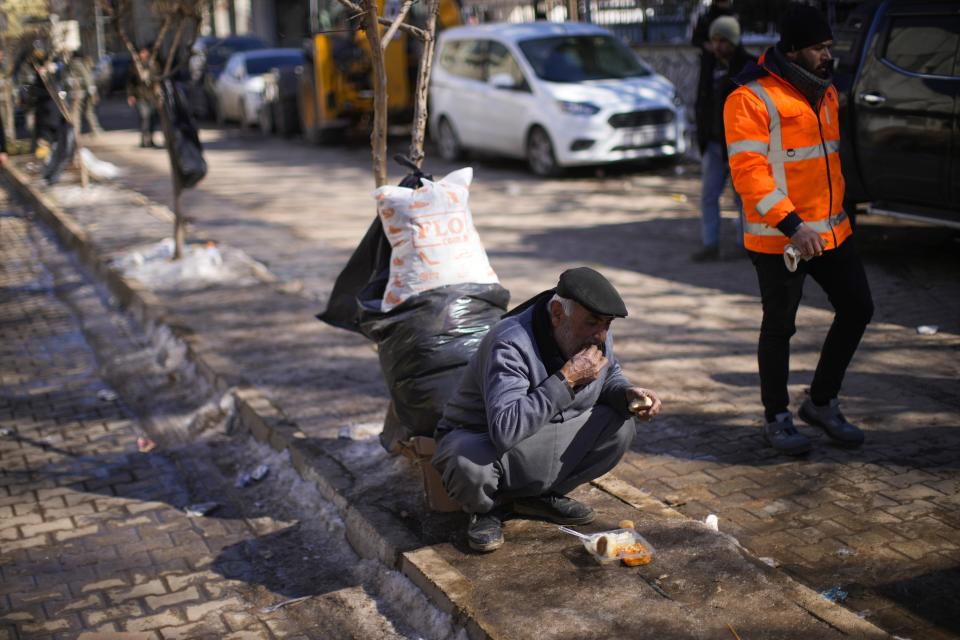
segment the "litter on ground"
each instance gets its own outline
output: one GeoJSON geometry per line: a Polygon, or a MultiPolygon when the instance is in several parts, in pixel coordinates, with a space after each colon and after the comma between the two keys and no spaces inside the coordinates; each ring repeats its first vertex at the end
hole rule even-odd
{"type": "Polygon", "coordinates": [[[831,602],[838,603],[844,602],[848,597],[849,593],[841,588],[841,587],[837,586],[821,592],[820,595],[831,602]]]}
{"type": "Polygon", "coordinates": [[[313,596],[303,596],[297,598],[289,599],[267,607],[261,608],[260,613],[271,613],[282,608],[305,601],[313,596]]]}
{"type": "Polygon", "coordinates": [[[265,464],[261,464],[251,471],[239,474],[235,482],[235,486],[238,488],[243,488],[261,480],[269,474],[269,466],[265,464]]]}
{"type": "Polygon", "coordinates": [[[187,506],[184,510],[187,515],[191,517],[203,517],[220,507],[219,503],[213,502],[204,502],[187,506]]]}

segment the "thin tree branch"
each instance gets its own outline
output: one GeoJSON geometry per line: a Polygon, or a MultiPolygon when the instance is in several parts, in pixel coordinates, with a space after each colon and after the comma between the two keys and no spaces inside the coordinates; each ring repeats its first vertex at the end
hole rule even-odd
{"type": "Polygon", "coordinates": [[[175,55],[179,46],[179,43],[183,33],[187,18],[181,15],[176,32],[167,57],[163,74],[165,79],[170,73],[172,64],[176,55],[175,55]]]}
{"type": "Polygon", "coordinates": [[[164,18],[164,20],[156,37],[153,44],[153,49],[150,53],[148,64],[148,68],[152,68],[154,67],[167,32],[172,24],[173,18],[173,13],[168,13],[164,18]]]}
{"type": "Polygon", "coordinates": [[[414,0],[405,0],[400,10],[386,33],[385,33],[381,42],[381,47],[384,51],[389,44],[397,30],[405,19],[407,14],[412,7],[414,0]]]}
{"type": "Polygon", "coordinates": [[[51,82],[44,67],[35,63],[31,63],[35,71],[40,78],[46,90],[62,115],[72,127],[71,115],[71,111],[56,89],[51,82]]]}
{"type": "MultiPolygon", "coordinates": [[[[427,38],[426,32],[421,29],[405,23],[401,23],[399,29],[413,35],[419,39],[424,40],[427,38]]],[[[350,0],[338,0],[342,5],[355,12],[356,14],[361,15],[365,13],[364,9],[350,0]]],[[[392,26],[393,22],[386,18],[378,17],[377,22],[386,26],[392,26]]]]}
{"type": "Polygon", "coordinates": [[[434,54],[434,37],[439,7],[439,0],[427,0],[427,13],[425,31],[431,38],[424,41],[418,68],[414,99],[413,125],[409,155],[410,160],[420,169],[424,158],[424,145],[428,113],[428,90],[429,80],[434,54]]]}
{"type": "Polygon", "coordinates": [[[371,135],[372,163],[376,188],[386,184],[387,180],[386,158],[387,144],[386,138],[388,101],[387,88],[387,78],[384,58],[380,40],[380,29],[377,17],[377,7],[376,0],[364,0],[367,7],[365,11],[366,35],[369,45],[372,67],[374,98],[374,111],[373,126],[371,135]]]}

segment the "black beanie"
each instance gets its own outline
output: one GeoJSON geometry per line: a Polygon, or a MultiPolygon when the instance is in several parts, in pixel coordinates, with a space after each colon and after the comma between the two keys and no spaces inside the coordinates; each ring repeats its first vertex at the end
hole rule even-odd
{"type": "Polygon", "coordinates": [[[780,39],[777,46],[784,53],[799,50],[834,38],[829,24],[824,16],[816,7],[803,4],[793,4],[786,11],[781,21],[780,28],[780,39]]]}

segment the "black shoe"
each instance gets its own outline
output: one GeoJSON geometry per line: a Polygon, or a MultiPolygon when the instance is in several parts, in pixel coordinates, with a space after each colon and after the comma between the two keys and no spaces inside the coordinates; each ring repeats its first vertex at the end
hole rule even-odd
{"type": "Polygon", "coordinates": [[[502,546],[504,541],[501,518],[493,512],[482,514],[471,514],[467,530],[468,543],[471,549],[483,552],[490,552],[502,546]]]}
{"type": "Polygon", "coordinates": [[[595,513],[590,507],[576,500],[558,494],[547,494],[536,497],[517,498],[513,503],[513,513],[540,518],[558,524],[582,525],[592,522],[595,518],[595,513]]]}
{"type": "Polygon", "coordinates": [[[695,253],[691,254],[690,259],[694,262],[702,263],[703,262],[711,262],[720,260],[720,256],[719,245],[711,245],[704,247],[695,253]]]}
{"type": "Polygon", "coordinates": [[[811,442],[809,438],[801,433],[795,428],[790,413],[786,412],[777,415],[775,421],[765,424],[763,430],[764,438],[769,445],[781,452],[790,455],[799,455],[809,452],[811,448],[811,442]]]}
{"type": "Polygon", "coordinates": [[[835,398],[826,405],[822,407],[815,405],[811,399],[807,398],[802,405],[798,413],[800,418],[810,425],[819,427],[825,431],[829,437],[836,441],[840,445],[853,448],[858,447],[864,442],[864,434],[862,430],[847,421],[839,409],[838,402],[835,398]]]}

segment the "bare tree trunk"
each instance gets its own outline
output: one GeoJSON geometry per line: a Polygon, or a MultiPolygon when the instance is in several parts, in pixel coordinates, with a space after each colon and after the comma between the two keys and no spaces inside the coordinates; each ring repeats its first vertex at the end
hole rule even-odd
{"type": "Polygon", "coordinates": [[[186,220],[181,210],[181,197],[183,191],[174,172],[173,179],[174,203],[175,222],[174,220],[174,240],[175,244],[174,261],[183,258],[186,234],[186,220]]]}
{"type": "Polygon", "coordinates": [[[374,177],[377,188],[387,183],[386,157],[387,153],[387,119],[388,105],[386,68],[381,43],[376,0],[364,0],[364,11],[367,39],[371,56],[374,94],[374,109],[373,130],[371,135],[372,159],[374,177]]]}
{"type": "Polygon", "coordinates": [[[423,49],[419,63],[414,106],[413,125],[409,155],[410,160],[420,169],[424,158],[424,146],[425,134],[428,116],[427,105],[429,79],[434,51],[436,23],[439,4],[439,0],[427,0],[427,17],[424,31],[428,37],[422,41],[423,49]]]}
{"type": "MultiPolygon", "coordinates": [[[[137,50],[129,34],[122,26],[124,16],[128,15],[130,8],[130,0],[96,0],[106,15],[110,16],[115,26],[117,34],[132,57],[132,63],[139,80],[150,89],[150,97],[141,99],[151,99],[158,111],[170,164],[173,192],[175,260],[183,257],[188,218],[181,209],[181,197],[184,188],[177,172],[178,165],[173,148],[174,132],[173,125],[164,107],[164,89],[161,83],[172,75],[174,58],[179,50],[188,22],[192,20],[192,37],[196,37],[200,22],[198,6],[202,0],[187,0],[166,3],[163,22],[155,39],[148,61],[144,64],[139,58],[137,50]],[[168,49],[166,62],[162,71],[157,67],[158,57],[163,47],[166,35],[175,24],[176,32],[168,49]]],[[[192,40],[184,43],[184,48],[189,51],[192,40]]],[[[213,2],[207,4],[212,8],[213,2]]]]}
{"type": "Polygon", "coordinates": [[[82,189],[86,189],[89,184],[89,179],[87,169],[83,161],[82,150],[83,148],[81,139],[82,119],[82,96],[80,92],[76,91],[70,108],[71,114],[68,122],[74,127],[75,141],[75,161],[79,169],[82,189]]]}
{"type": "Polygon", "coordinates": [[[161,127],[164,137],[164,145],[168,154],[171,170],[175,219],[174,224],[174,261],[183,258],[186,232],[186,220],[181,210],[181,200],[182,188],[176,168],[177,164],[173,147],[174,134],[173,125],[164,106],[164,90],[160,82],[154,82],[152,96],[160,117],[161,127]]]}

